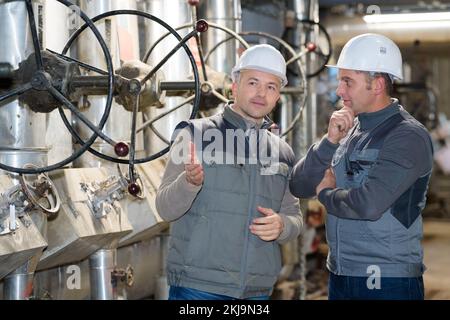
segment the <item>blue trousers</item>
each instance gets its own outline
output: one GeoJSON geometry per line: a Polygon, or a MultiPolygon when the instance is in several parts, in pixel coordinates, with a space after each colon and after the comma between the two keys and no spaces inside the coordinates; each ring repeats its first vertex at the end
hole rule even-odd
{"type": "Polygon", "coordinates": [[[410,278],[406,277],[401,278],[387,277],[381,277],[379,288],[370,289],[367,283],[368,277],[338,276],[330,272],[329,281],[329,300],[424,300],[424,286],[422,277],[414,277],[410,278]]]}
{"type": "MultiPolygon", "coordinates": [[[[169,300],[238,300],[238,299],[228,296],[216,294],[194,289],[183,287],[170,286],[169,295],[169,300]]],[[[257,297],[252,297],[244,300],[269,300],[269,296],[261,296],[257,297]]]]}

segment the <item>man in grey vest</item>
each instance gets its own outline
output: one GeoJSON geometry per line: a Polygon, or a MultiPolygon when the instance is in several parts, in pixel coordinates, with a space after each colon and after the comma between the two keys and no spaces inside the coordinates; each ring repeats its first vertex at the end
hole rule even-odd
{"type": "Polygon", "coordinates": [[[267,129],[273,124],[267,116],[273,109],[280,96],[280,89],[287,84],[285,60],[278,50],[268,45],[256,45],[245,51],[232,71],[233,82],[232,87],[234,102],[226,105],[223,112],[211,117],[182,122],[176,128],[166,169],[156,197],[156,207],[163,220],[171,221],[171,236],[167,264],[167,274],[170,287],[169,299],[269,299],[281,268],[280,244],[298,236],[303,225],[298,200],[290,194],[288,179],[295,161],[293,152],[289,145],[267,129]]]}
{"type": "Polygon", "coordinates": [[[376,34],[364,34],[353,38],[345,45],[334,68],[338,68],[338,82],[337,95],[342,99],[343,107],[331,115],[327,133],[320,142],[312,146],[305,157],[296,164],[290,184],[291,192],[296,196],[303,198],[316,195],[327,210],[326,231],[329,248],[327,267],[330,272],[329,285],[329,299],[424,299],[424,289],[422,276],[424,269],[421,243],[422,233],[421,211],[425,204],[425,198],[432,167],[432,146],[429,134],[425,128],[400,106],[398,100],[391,97],[393,80],[402,78],[402,59],[400,51],[396,44],[384,36],[376,34]]]}

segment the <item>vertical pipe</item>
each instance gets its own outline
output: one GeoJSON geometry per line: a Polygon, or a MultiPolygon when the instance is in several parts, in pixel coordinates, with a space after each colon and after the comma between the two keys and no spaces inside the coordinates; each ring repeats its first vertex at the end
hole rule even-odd
{"type": "MultiPolygon", "coordinates": [[[[134,15],[116,15],[116,23],[118,42],[117,51],[121,62],[136,60],[140,60],[140,48],[139,35],[138,16],[134,15]]],[[[137,4],[136,0],[113,0],[112,5],[112,10],[137,10],[137,4]]],[[[135,145],[135,157],[140,158],[145,156],[144,143],[144,134],[142,132],[136,134],[135,145]]],[[[131,137],[131,121],[132,113],[130,111],[126,111],[127,121],[130,121],[126,126],[128,132],[124,132],[125,141],[130,141],[131,137]]],[[[120,114],[114,117],[115,127],[120,127],[123,121],[120,117],[124,110],[122,106],[119,106],[120,114]]],[[[138,113],[136,124],[138,128],[143,122],[142,113],[138,113]]]]}
{"type": "Polygon", "coordinates": [[[89,257],[90,280],[91,298],[93,300],[113,300],[117,299],[117,294],[116,287],[113,282],[112,273],[116,265],[117,255],[117,249],[100,249],[89,257]]]}
{"type": "MultiPolygon", "coordinates": [[[[294,130],[293,135],[293,147],[295,154],[299,157],[305,155],[308,148],[314,141],[316,137],[317,131],[316,125],[317,109],[316,85],[317,81],[315,77],[308,80],[308,89],[309,87],[307,102],[302,119],[300,127],[294,130]]],[[[318,21],[318,4],[317,0],[294,0],[292,4],[297,20],[313,20],[318,21]]],[[[306,297],[306,255],[303,249],[303,237],[300,235],[298,243],[299,258],[300,278],[299,299],[303,301],[306,297]]],[[[304,32],[300,23],[295,31],[293,39],[297,48],[309,41],[313,41],[317,38],[316,31],[313,34],[304,32]]],[[[313,70],[317,62],[311,59],[311,55],[306,55],[306,61],[305,72],[308,73],[313,70]]],[[[298,108],[298,103],[295,103],[296,107],[298,108]]]]}
{"type": "MultiPolygon", "coordinates": [[[[174,28],[185,24],[191,22],[191,14],[190,7],[186,0],[172,0],[169,6],[166,0],[146,0],[147,11],[146,11],[158,17],[174,28]]],[[[164,73],[166,79],[175,81],[178,80],[186,80],[192,72],[189,60],[183,49],[180,49],[175,55],[171,57],[161,69],[164,73]]],[[[192,109],[189,105],[185,105],[176,111],[156,122],[154,126],[162,136],[169,140],[175,127],[180,121],[188,119],[192,109]]],[[[169,35],[155,47],[149,58],[148,64],[154,66],[166,56],[169,52],[178,42],[173,35],[169,35]]],[[[148,22],[146,25],[146,49],[151,47],[157,39],[167,33],[167,30],[155,22],[148,22]]],[[[148,127],[145,131],[145,149],[148,154],[152,154],[161,150],[168,145],[159,139],[148,127]]],[[[150,119],[181,103],[186,98],[178,97],[167,97],[166,102],[164,107],[159,109],[152,108],[144,112],[150,119]]],[[[182,36],[188,34],[188,29],[184,29],[177,32],[182,36]]]]}
{"type": "MultiPolygon", "coordinates": [[[[242,27],[241,14],[241,0],[206,0],[200,2],[199,17],[211,22],[230,29],[236,32],[240,32],[242,27]]],[[[237,59],[237,41],[227,41],[215,50],[208,60],[208,65],[216,71],[224,72],[229,74],[237,59]]],[[[204,49],[206,49],[205,53],[216,45],[216,44],[229,37],[229,35],[220,30],[212,28],[202,35],[204,49]]]]}
{"type": "Polygon", "coordinates": [[[4,300],[24,300],[28,299],[32,296],[33,288],[33,281],[34,271],[29,272],[27,264],[25,264],[18,268],[6,277],[5,277],[3,286],[4,294],[4,300]]]}
{"type": "MultiPolygon", "coordinates": [[[[294,141],[294,146],[296,146],[295,140],[299,141],[297,155],[302,156],[306,153],[306,151],[316,138],[317,130],[317,101],[316,88],[317,82],[316,78],[310,78],[308,81],[308,89],[309,87],[307,103],[300,130],[295,134],[294,141]]],[[[317,0],[296,0],[294,4],[294,8],[297,20],[313,20],[318,21],[318,4],[317,0]]],[[[304,31],[301,24],[298,24],[296,33],[298,35],[293,39],[297,39],[296,46],[301,46],[305,43],[311,41],[315,42],[317,38],[317,29],[312,34],[304,31]]],[[[305,71],[307,74],[311,71],[315,69],[317,62],[314,55],[306,54],[306,60],[305,71]]]]}
{"type": "MultiPolygon", "coordinates": [[[[112,57],[114,70],[120,67],[121,53],[128,58],[131,57],[138,58],[139,48],[132,48],[137,42],[130,39],[129,43],[122,43],[119,39],[122,31],[127,30],[123,26],[125,21],[129,22],[133,19],[128,16],[118,16],[114,17],[109,17],[96,22],[96,26],[105,40],[112,57]],[[128,46],[129,51],[119,46],[128,46]],[[123,25],[118,25],[120,20],[123,25]]],[[[131,131],[131,113],[126,110],[120,105],[113,101],[113,103],[110,114],[103,130],[104,133],[116,141],[122,141],[129,142],[131,131]]],[[[105,70],[106,66],[104,56],[98,43],[93,34],[90,30],[86,30],[80,36],[77,42],[78,55],[78,59],[86,63],[105,70]]],[[[96,1],[80,0],[80,9],[85,12],[87,16],[92,17],[108,11],[119,8],[124,9],[136,7],[135,1],[100,0],[96,1]]],[[[104,111],[106,100],[106,96],[87,96],[89,106],[84,112],[85,116],[94,123],[98,123],[104,111]]],[[[80,158],[75,161],[75,167],[110,167],[116,165],[96,157],[89,153],[84,153],[80,158]]],[[[93,148],[108,155],[115,156],[112,146],[100,139],[93,144],[93,148]]],[[[88,138],[92,135],[92,131],[79,121],[75,119],[80,136],[84,139],[88,138]]],[[[137,18],[134,18],[135,27],[129,29],[137,29],[137,18]]],[[[90,72],[91,75],[97,75],[96,73],[90,72]]],[[[126,41],[126,36],[121,38],[126,41]]],[[[78,103],[83,104],[83,99],[78,103]]]]}
{"type": "Polygon", "coordinates": [[[3,291],[3,295],[5,300],[21,300],[30,299],[33,295],[33,283],[34,273],[36,269],[37,264],[41,256],[41,253],[35,255],[31,258],[25,263],[4,278],[3,291]]]}
{"type": "MultiPolygon", "coordinates": [[[[70,18],[70,12],[67,7],[56,1],[45,1],[45,12],[49,12],[52,14],[45,14],[44,32],[45,36],[44,47],[60,53],[64,47],[69,38],[70,18]]],[[[46,141],[49,147],[48,155],[49,163],[50,164],[56,163],[68,157],[73,153],[72,144],[72,138],[70,133],[65,126],[57,109],[47,115],[48,124],[46,134],[46,141]]],[[[65,110],[65,114],[70,122],[71,115],[69,110],[65,110]]]]}

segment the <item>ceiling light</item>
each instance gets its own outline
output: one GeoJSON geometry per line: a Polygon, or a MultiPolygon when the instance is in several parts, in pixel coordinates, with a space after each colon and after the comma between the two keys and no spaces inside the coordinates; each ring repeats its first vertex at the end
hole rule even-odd
{"type": "Polygon", "coordinates": [[[438,12],[416,13],[409,13],[387,14],[375,14],[365,15],[363,18],[366,23],[375,23],[398,22],[408,22],[431,21],[443,21],[450,20],[450,11],[444,12],[438,12]]]}

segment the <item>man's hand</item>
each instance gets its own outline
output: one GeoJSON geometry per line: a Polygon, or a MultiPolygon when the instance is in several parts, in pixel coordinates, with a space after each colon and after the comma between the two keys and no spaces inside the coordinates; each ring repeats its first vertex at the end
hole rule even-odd
{"type": "Polygon", "coordinates": [[[323,189],[328,188],[332,188],[332,189],[336,188],[336,178],[331,168],[328,168],[325,172],[324,177],[316,188],[316,195],[320,195],[319,194],[323,189]]]}
{"type": "Polygon", "coordinates": [[[265,208],[258,206],[257,210],[265,216],[263,217],[255,218],[249,228],[251,232],[259,237],[265,241],[269,241],[277,239],[283,230],[284,226],[283,220],[280,215],[269,208],[265,208]]]}
{"type": "Polygon", "coordinates": [[[352,109],[348,107],[344,106],[343,108],[337,111],[333,112],[332,116],[331,116],[328,129],[328,133],[327,137],[329,141],[335,144],[339,143],[340,140],[346,136],[349,130],[353,127],[354,123],[354,113],[352,109]]]}
{"type": "Polygon", "coordinates": [[[196,186],[200,186],[203,182],[204,178],[204,174],[202,165],[199,162],[196,156],[194,143],[190,142],[190,146],[189,163],[185,164],[186,180],[191,184],[196,186]]]}

